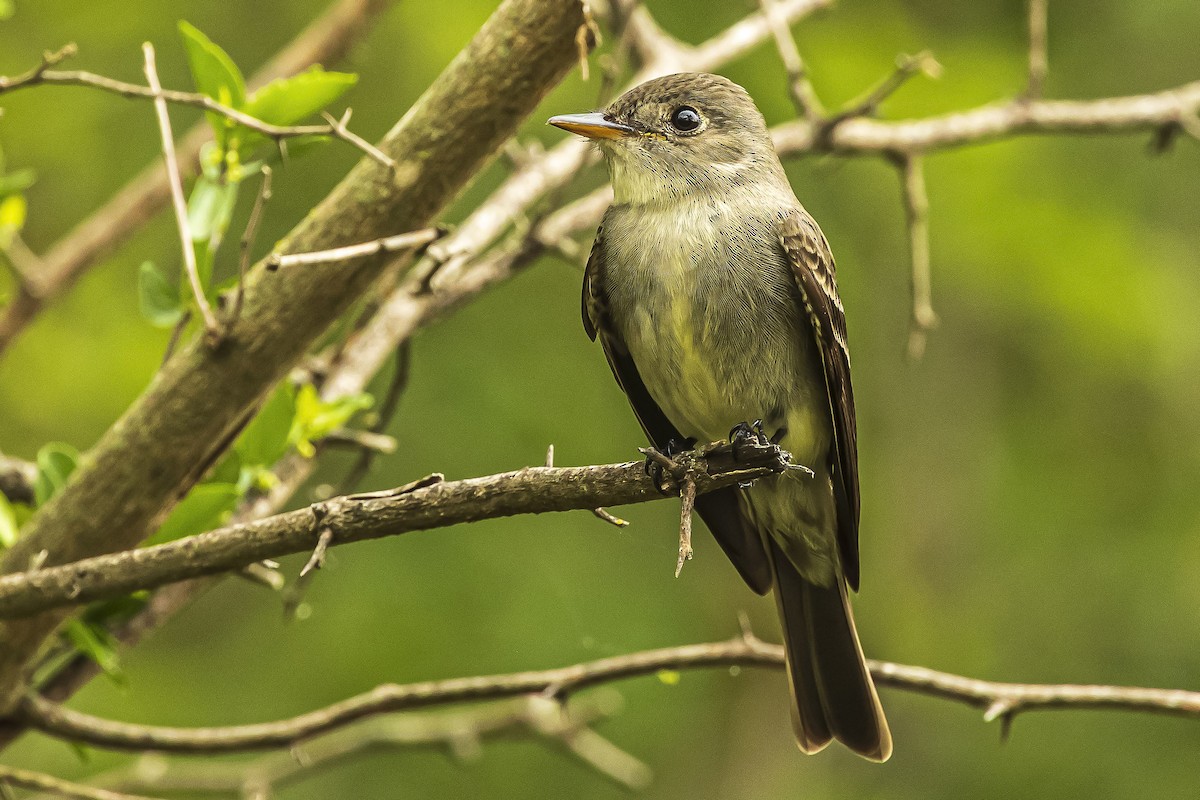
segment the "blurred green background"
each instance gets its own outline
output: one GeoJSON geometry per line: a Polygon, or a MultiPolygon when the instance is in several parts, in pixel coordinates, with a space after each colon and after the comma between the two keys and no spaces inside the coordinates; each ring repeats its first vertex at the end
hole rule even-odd
{"type": "MultiPolygon", "coordinates": [[[[920,363],[903,358],[909,302],[907,241],[895,172],[879,159],[808,158],[788,165],[797,193],[821,223],[837,254],[855,364],[863,490],[863,583],[855,608],[867,654],[989,679],[1200,688],[1200,334],[1200,147],[1185,138],[1159,156],[1144,136],[1026,138],[929,157],[935,304],[942,321],[920,363]]],[[[337,549],[310,591],[311,617],[285,624],[277,595],[231,580],[125,657],[128,687],[97,679],[72,702],[82,710],[131,721],[193,725],[264,721],[308,710],[379,684],[549,667],[646,648],[729,637],[743,609],[766,639],[778,636],[773,605],[745,589],[707,533],[698,540],[696,559],[674,580],[678,504],[668,501],[619,510],[634,525],[621,532],[584,513],[501,520],[337,549]]],[[[619,685],[626,707],[598,729],[654,768],[650,797],[1194,797],[1200,732],[1197,721],[1130,714],[1058,711],[1019,717],[1007,744],[976,710],[884,689],[897,749],[886,767],[872,766],[837,748],[807,759],[792,744],[781,672],[687,672],[676,685],[648,677],[619,685]]],[[[434,470],[463,478],[541,462],[551,442],[562,465],[631,459],[643,439],[600,354],[579,328],[577,269],[548,258],[417,338],[410,384],[393,427],[400,453],[380,461],[363,488],[393,486],[434,470]]],[[[88,448],[143,389],[159,363],[167,337],[138,317],[135,272],[143,260],[177,264],[173,220],[164,215],[55,304],[0,362],[0,450],[28,458],[49,439],[88,448]]],[[[1025,11],[1023,2],[846,1],[796,28],[817,89],[831,108],[855,97],[890,70],[896,53],[931,49],[946,69],[941,81],[915,80],[884,106],[891,119],[962,109],[1017,93],[1025,84],[1025,11]]],[[[15,17],[0,24],[0,75],[26,70],[44,49],[79,42],[78,67],[140,82],[142,40],[156,42],[164,85],[190,85],[174,25],[183,17],[223,45],[249,74],[325,6],[315,0],[245,3],[17,3],[15,17]]],[[[10,166],[37,169],[25,240],[42,250],[160,153],[152,107],[85,89],[48,87],[4,97],[0,136],[10,166]]],[[[1049,95],[1084,98],[1158,90],[1200,78],[1196,0],[1103,3],[1051,3],[1049,95]]],[[[610,798],[626,793],[557,748],[530,737],[485,743],[479,758],[462,764],[435,750],[377,753],[280,792],[280,796],[610,798]]],[[[362,77],[349,99],[357,132],[376,139],[424,89],[496,6],[489,0],[397,4],[344,66],[362,77]]],[[[357,154],[334,144],[280,171],[260,242],[277,239],[343,175],[357,154]]],[[[647,0],[664,26],[687,41],[700,41],[750,10],[746,2],[647,0]]],[[[129,758],[95,751],[84,762],[65,744],[30,736],[4,753],[3,761],[82,779],[129,758]]],[[[772,123],[792,115],[779,61],[770,45],[722,70],[749,88],[772,123]]],[[[563,135],[541,124],[549,114],[592,108],[598,88],[573,73],[528,122],[523,135],[552,144],[563,135]]],[[[458,219],[502,173],[494,167],[446,218],[458,219]]],[[[347,460],[329,459],[324,478],[340,476],[347,460]]],[[[198,115],[173,110],[177,131],[198,115]]]]}

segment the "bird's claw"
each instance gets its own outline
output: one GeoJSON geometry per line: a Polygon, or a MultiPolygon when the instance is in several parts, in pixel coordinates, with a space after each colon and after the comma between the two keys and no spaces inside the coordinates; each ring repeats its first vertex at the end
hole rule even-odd
{"type": "Polygon", "coordinates": [[[665,495],[672,494],[670,487],[674,483],[679,466],[674,460],[675,456],[693,449],[698,441],[694,438],[680,439],[676,438],[668,441],[664,448],[640,448],[646,456],[644,468],[645,474],[651,477],[658,491],[665,495]]]}
{"type": "Polygon", "coordinates": [[[740,451],[748,446],[755,445],[760,446],[777,445],[785,433],[785,429],[781,428],[773,437],[768,437],[764,429],[762,420],[758,419],[752,423],[742,422],[732,428],[729,433],[729,440],[732,450],[734,461],[742,461],[740,451]]]}

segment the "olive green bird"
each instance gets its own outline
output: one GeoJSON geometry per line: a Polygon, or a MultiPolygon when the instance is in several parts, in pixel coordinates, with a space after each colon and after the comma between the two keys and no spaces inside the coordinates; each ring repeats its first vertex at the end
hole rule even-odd
{"type": "Polygon", "coordinates": [[[859,585],[859,496],[855,415],[843,308],[836,288],[834,260],[821,230],[795,197],[773,146],[765,121],[745,89],[720,76],[678,73],[644,83],[620,97],[603,112],[552,117],[549,123],[597,141],[608,165],[614,196],[592,248],[583,285],[583,322],[588,335],[600,341],[613,372],[651,442],[662,450],[766,431],[800,463],[812,467],[815,477],[795,472],[700,496],[695,507],[748,585],[760,595],[774,589],[782,624],[798,745],[806,754],[819,751],[835,738],[868,759],[885,761],[893,750],[890,733],[855,630],[847,593],[859,585]]]}

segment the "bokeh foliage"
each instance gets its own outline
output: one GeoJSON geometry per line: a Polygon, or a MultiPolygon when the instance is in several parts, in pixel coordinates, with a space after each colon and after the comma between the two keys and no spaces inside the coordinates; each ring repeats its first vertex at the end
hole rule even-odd
{"type": "MultiPolygon", "coordinates": [[[[1200,147],[1188,139],[1155,157],[1145,137],[1020,139],[928,158],[936,307],[943,321],[921,363],[906,364],[907,250],[896,175],[882,160],[807,159],[788,166],[797,191],[834,245],[849,322],[861,424],[864,579],[856,610],[868,654],[994,679],[1125,683],[1196,688],[1200,602],[1200,345],[1194,309],[1200,296],[1200,147]]],[[[405,681],[552,666],[642,648],[731,636],[743,608],[764,637],[776,634],[772,603],[752,597],[706,536],[679,581],[673,580],[676,506],[670,501],[621,511],[634,525],[621,533],[584,514],[503,520],[337,549],[310,589],[308,618],[285,624],[277,596],[231,581],[123,659],[124,687],[99,679],[77,697],[78,708],[123,719],[170,724],[246,723],[296,713],[387,681],[405,681]]],[[[872,767],[839,750],[803,759],[791,744],[782,674],[686,673],[674,686],[648,678],[622,686],[627,708],[600,730],[656,768],[652,797],[1182,796],[1195,789],[1196,721],[1061,711],[1018,719],[1007,744],[971,710],[885,691],[897,747],[887,767],[872,767]]],[[[379,461],[365,488],[395,485],[435,470],[457,478],[540,462],[551,441],[561,464],[630,459],[642,438],[599,353],[578,327],[578,269],[549,258],[417,338],[410,386],[393,427],[400,452],[379,461]]],[[[167,338],[138,315],[139,265],[178,263],[173,221],[164,215],[45,315],[0,362],[0,449],[30,459],[49,440],[87,448],[150,380],[167,338]]],[[[1024,5],[1017,2],[849,2],[800,26],[798,38],[827,106],[851,99],[889,70],[895,53],[932,49],[946,69],[941,81],[917,80],[884,106],[891,118],[951,111],[1013,94],[1024,86],[1024,5]]],[[[4,97],[0,136],[9,173],[34,168],[24,236],[37,250],[49,244],[159,153],[152,107],[83,89],[47,87],[4,97]]],[[[250,72],[322,8],[320,3],[138,4],[137,13],[71,0],[49,11],[25,2],[0,27],[0,75],[25,70],[44,49],[77,40],[82,68],[140,81],[140,41],[156,42],[164,86],[187,88],[191,78],[175,24],[186,17],[250,72]]],[[[1110,1],[1082,6],[1051,3],[1049,94],[1082,98],[1155,90],[1200,78],[1194,43],[1200,10],[1191,0],[1138,4],[1110,1]]],[[[286,797],[453,795],[604,798],[623,793],[558,751],[531,740],[486,744],[480,759],[461,768],[438,752],[377,754],[285,792],[286,797]]],[[[465,0],[452,6],[400,3],[344,68],[361,76],[349,95],[356,130],[373,139],[396,119],[485,19],[495,3],[465,0]]],[[[333,145],[278,169],[260,246],[283,235],[359,155],[333,145]]],[[[671,32],[696,42],[745,13],[743,2],[651,0],[648,5],[671,32]]],[[[779,62],[769,46],[724,70],[749,88],[773,123],[791,115],[779,62]]],[[[79,778],[121,762],[124,757],[95,752],[85,764],[67,746],[30,737],[6,753],[5,760],[79,778]]],[[[574,75],[547,100],[543,115],[593,107],[597,88],[574,75]]],[[[458,203],[455,220],[499,180],[495,168],[458,203]]],[[[229,228],[240,232],[253,198],[244,193],[229,228]]],[[[539,117],[528,121],[526,136],[556,142],[539,117]]],[[[234,270],[234,246],[217,263],[218,280],[234,270]]],[[[349,464],[333,458],[321,479],[336,479],[349,464]]],[[[177,131],[200,113],[173,109],[177,131]]]]}

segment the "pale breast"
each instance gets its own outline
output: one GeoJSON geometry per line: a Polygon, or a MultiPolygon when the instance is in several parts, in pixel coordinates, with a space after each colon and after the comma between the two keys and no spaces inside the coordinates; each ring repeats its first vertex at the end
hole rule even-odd
{"type": "Polygon", "coordinates": [[[681,433],[702,440],[722,439],[736,423],[763,419],[771,431],[783,426],[805,429],[801,438],[812,440],[803,450],[819,447],[826,404],[810,335],[800,312],[794,280],[777,241],[777,223],[787,208],[748,194],[720,200],[704,195],[668,207],[614,206],[604,221],[604,284],[613,325],[628,348],[650,394],[681,433]]]}

